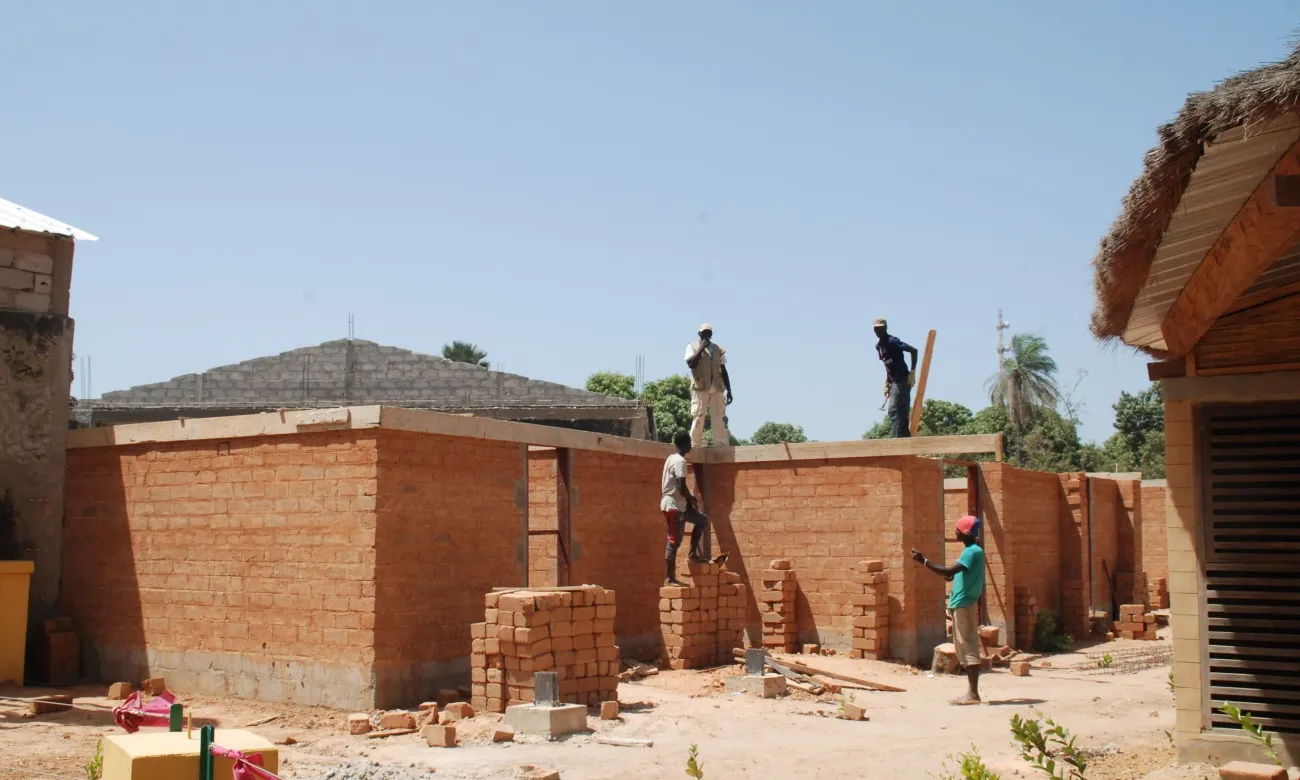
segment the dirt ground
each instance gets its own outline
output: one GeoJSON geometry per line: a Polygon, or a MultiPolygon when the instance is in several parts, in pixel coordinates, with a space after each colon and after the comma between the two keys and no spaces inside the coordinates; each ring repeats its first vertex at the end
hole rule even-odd
{"type": "MultiPolygon", "coordinates": [[[[799,659],[816,666],[905,688],[905,694],[843,690],[869,714],[866,723],[836,719],[840,697],[797,694],[771,701],[726,693],[722,680],[739,668],[665,673],[619,686],[624,711],[619,721],[588,720],[595,733],[571,736],[553,743],[520,737],[515,743],[491,744],[491,733],[500,715],[481,715],[460,726],[460,748],[430,749],[415,734],[374,740],[346,735],[346,712],[226,698],[181,696],[200,720],[222,727],[240,727],[275,714],[278,718],[252,729],[274,741],[294,740],[282,750],[282,776],[290,780],[314,780],[343,761],[361,758],[407,768],[413,778],[434,769],[437,778],[511,778],[521,764],[559,770],[564,780],[682,778],[689,746],[696,743],[708,780],[751,778],[877,777],[926,778],[939,775],[948,756],[976,747],[989,766],[1008,778],[1033,776],[1013,748],[1008,723],[1012,715],[1053,717],[1079,737],[1079,744],[1094,755],[1089,780],[1192,780],[1217,776],[1206,767],[1171,768],[1175,756],[1166,732],[1173,729],[1174,711],[1167,664],[1135,672],[1089,674],[1069,665],[1096,666],[1096,661],[1077,654],[1050,658],[1051,668],[1037,668],[1023,679],[998,668],[982,678],[982,706],[953,707],[947,701],[964,690],[964,678],[933,675],[895,664],[828,657],[799,659]],[[595,743],[596,734],[653,740],[653,747],[615,747],[595,743]]],[[[83,768],[100,736],[117,733],[102,686],[76,688],[78,710],[26,718],[26,705],[0,701],[0,780],[43,777],[84,778],[83,768]]],[[[51,690],[0,688],[0,696],[35,696],[51,690]]]]}

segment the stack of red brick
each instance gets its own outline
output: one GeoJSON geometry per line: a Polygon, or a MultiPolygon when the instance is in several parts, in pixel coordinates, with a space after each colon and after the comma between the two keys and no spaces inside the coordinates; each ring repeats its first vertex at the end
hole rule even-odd
{"type": "Polygon", "coordinates": [[[1155,613],[1147,612],[1143,604],[1125,604],[1120,606],[1120,613],[1119,620],[1114,623],[1114,631],[1120,639],[1157,640],[1156,621],[1155,613]]]}
{"type": "Polygon", "coordinates": [[[791,653],[798,652],[796,609],[797,583],[791,560],[786,559],[776,559],[770,562],[770,568],[762,573],[763,590],[759,602],[763,631],[763,648],[791,653]]]}
{"type": "Polygon", "coordinates": [[[1170,600],[1169,595],[1167,578],[1161,577],[1156,579],[1149,585],[1149,597],[1154,608],[1159,609],[1168,609],[1170,600]]]}
{"type": "Polygon", "coordinates": [[[732,663],[732,649],[741,646],[745,619],[746,590],[738,574],[723,571],[718,564],[690,563],[684,586],[665,586],[660,589],[660,612],[661,632],[668,664],[671,669],[691,669],[732,663]]]}
{"type": "Polygon", "coordinates": [[[887,657],[889,646],[889,621],[888,576],[881,561],[859,561],[855,569],[855,583],[861,587],[861,592],[852,595],[853,619],[852,657],[879,660],[887,657]]]}
{"type": "Polygon", "coordinates": [[[534,672],[556,671],[561,701],[592,706],[617,698],[617,676],[620,666],[620,651],[615,643],[614,622],[616,611],[614,591],[592,585],[559,590],[537,589],[487,593],[485,622],[471,624],[471,647],[472,707],[479,711],[504,712],[506,706],[534,701],[534,672]]]}

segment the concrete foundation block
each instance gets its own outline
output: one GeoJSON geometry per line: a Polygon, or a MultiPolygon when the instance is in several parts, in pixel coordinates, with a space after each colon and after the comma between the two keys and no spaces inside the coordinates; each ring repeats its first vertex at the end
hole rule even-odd
{"type": "Polygon", "coordinates": [[[754,675],[732,676],[725,678],[726,689],[730,692],[738,692],[756,696],[762,698],[774,698],[778,696],[786,695],[788,689],[786,678],[779,674],[769,673],[761,675],[754,675]]]}
{"type": "Polygon", "coordinates": [[[587,709],[585,705],[573,704],[560,704],[552,706],[533,704],[522,704],[507,707],[504,720],[518,734],[538,735],[550,738],[587,730],[587,709]]]}
{"type": "MultiPolygon", "coordinates": [[[[103,780],[168,780],[172,778],[198,777],[200,741],[196,733],[191,739],[185,732],[142,732],[134,734],[104,736],[102,776],[103,780]]],[[[214,737],[215,744],[247,753],[262,753],[265,768],[272,772],[279,772],[278,748],[260,736],[241,730],[216,729],[214,737]]],[[[230,780],[233,776],[233,763],[229,758],[214,758],[214,780],[230,780]]]]}

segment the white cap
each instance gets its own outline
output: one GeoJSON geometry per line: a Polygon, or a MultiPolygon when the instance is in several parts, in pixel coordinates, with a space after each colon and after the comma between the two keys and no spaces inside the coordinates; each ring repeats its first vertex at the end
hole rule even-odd
{"type": "Polygon", "coordinates": [[[712,327],[709,323],[704,323],[699,326],[698,332],[712,331],[712,327]]]}

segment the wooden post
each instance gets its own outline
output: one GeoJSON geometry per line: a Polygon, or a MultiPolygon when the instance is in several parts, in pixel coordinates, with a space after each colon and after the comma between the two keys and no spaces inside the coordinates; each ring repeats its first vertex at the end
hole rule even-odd
{"type": "Polygon", "coordinates": [[[572,456],[569,448],[556,448],[556,484],[557,538],[556,585],[562,587],[570,585],[571,543],[571,472],[572,456]]]}
{"type": "Polygon", "coordinates": [[[910,420],[910,435],[916,436],[920,424],[926,386],[936,335],[936,330],[929,330],[922,363],[920,375],[917,380],[910,420]]]}

